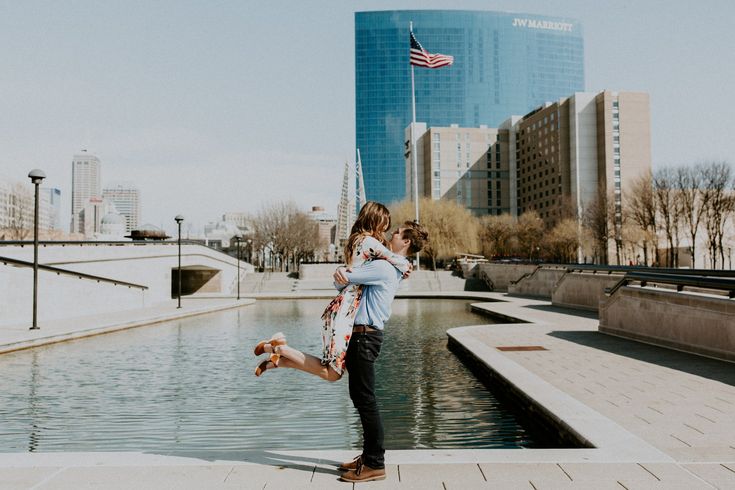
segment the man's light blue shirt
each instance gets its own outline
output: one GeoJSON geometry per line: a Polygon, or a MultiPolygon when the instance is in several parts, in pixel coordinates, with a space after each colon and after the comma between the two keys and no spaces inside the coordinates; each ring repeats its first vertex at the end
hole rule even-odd
{"type": "Polygon", "coordinates": [[[372,260],[355,267],[345,274],[351,284],[359,284],[364,286],[362,296],[354,322],[355,325],[368,325],[380,330],[384,328],[384,323],[388,320],[391,314],[391,306],[403,274],[386,260],[372,260]]]}

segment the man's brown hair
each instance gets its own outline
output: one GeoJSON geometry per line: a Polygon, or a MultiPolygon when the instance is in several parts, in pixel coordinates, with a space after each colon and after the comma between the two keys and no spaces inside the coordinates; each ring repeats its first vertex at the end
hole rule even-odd
{"type": "Polygon", "coordinates": [[[411,242],[408,252],[411,254],[415,254],[421,251],[426,245],[429,240],[428,232],[426,230],[422,225],[414,221],[406,221],[404,224],[405,227],[400,238],[410,240],[411,242]]]}

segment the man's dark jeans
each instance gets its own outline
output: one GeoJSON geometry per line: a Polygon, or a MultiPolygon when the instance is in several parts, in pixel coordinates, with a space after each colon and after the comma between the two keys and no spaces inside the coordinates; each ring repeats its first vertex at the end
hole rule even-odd
{"type": "Polygon", "coordinates": [[[380,352],[383,336],[381,331],[360,333],[353,333],[349,343],[346,355],[346,367],[348,372],[349,388],[350,397],[360,416],[363,430],[363,447],[362,460],[364,464],[371,468],[378,469],[384,468],[384,430],[375,395],[375,377],[374,364],[380,352]]]}

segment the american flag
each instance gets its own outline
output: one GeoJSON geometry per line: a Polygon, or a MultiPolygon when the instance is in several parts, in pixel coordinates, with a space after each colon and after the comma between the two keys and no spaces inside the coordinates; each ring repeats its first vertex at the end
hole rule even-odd
{"type": "Polygon", "coordinates": [[[426,51],[416,39],[412,31],[410,34],[410,64],[412,65],[430,68],[438,68],[451,65],[454,60],[453,56],[441,54],[432,54],[426,51]]]}

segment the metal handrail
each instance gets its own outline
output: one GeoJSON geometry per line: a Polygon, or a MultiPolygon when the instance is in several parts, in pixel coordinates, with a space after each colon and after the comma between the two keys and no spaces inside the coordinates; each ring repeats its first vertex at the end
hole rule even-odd
{"type": "Polygon", "coordinates": [[[642,287],[645,287],[649,282],[663,284],[675,285],[679,292],[683,291],[683,287],[693,287],[707,289],[726,291],[729,298],[735,298],[735,278],[697,276],[693,275],[658,274],[654,273],[634,272],[629,272],[619,281],[613,286],[604,290],[607,296],[613,295],[619,288],[627,285],[632,281],[640,282],[642,287]]]}
{"type": "MultiPolygon", "coordinates": [[[[43,265],[39,264],[37,269],[55,273],[58,275],[68,275],[75,276],[81,279],[95,280],[97,282],[103,282],[110,283],[114,285],[119,285],[126,286],[129,288],[137,288],[143,290],[150,289],[146,286],[108,278],[79,272],[72,271],[51,266],[43,265]]],[[[34,266],[33,262],[26,261],[0,256],[0,261],[5,265],[10,264],[14,266],[25,267],[32,267],[34,266]]]]}
{"type": "Polygon", "coordinates": [[[662,268],[639,266],[623,266],[605,265],[583,264],[563,264],[543,263],[542,267],[564,268],[569,272],[579,271],[606,272],[610,274],[614,272],[633,273],[674,274],[672,275],[689,276],[720,277],[731,277],[735,278],[735,271],[730,270],[692,269],[662,268]]]}

